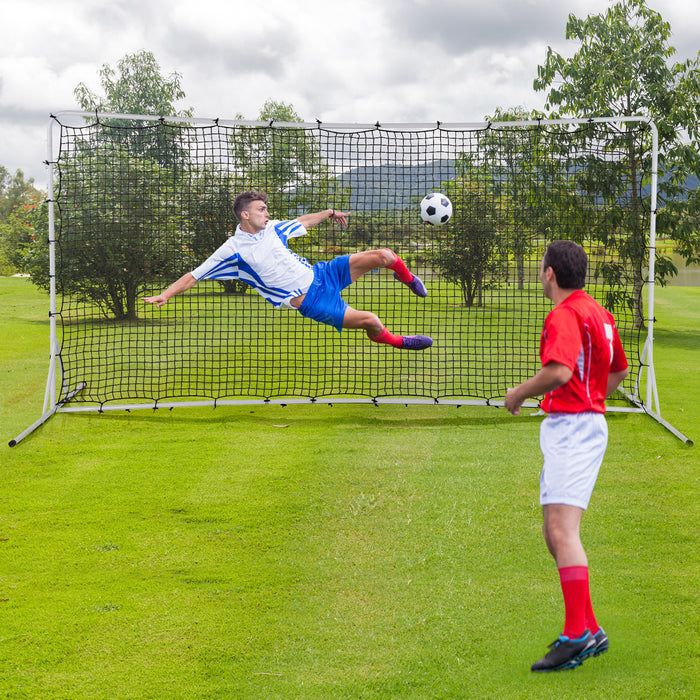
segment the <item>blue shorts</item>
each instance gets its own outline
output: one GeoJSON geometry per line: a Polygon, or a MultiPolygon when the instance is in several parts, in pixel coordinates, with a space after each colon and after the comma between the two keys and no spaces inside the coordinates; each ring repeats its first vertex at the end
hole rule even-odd
{"type": "Polygon", "coordinates": [[[352,283],[349,262],[349,254],[329,261],[320,261],[313,266],[314,279],[299,309],[300,314],[305,317],[327,325],[331,325],[341,333],[345,312],[348,307],[347,302],[340,296],[340,292],[352,283]]]}

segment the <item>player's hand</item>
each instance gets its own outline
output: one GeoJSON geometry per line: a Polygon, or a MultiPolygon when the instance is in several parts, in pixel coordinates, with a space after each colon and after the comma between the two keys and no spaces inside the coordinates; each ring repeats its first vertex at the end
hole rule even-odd
{"type": "Polygon", "coordinates": [[[507,390],[504,401],[505,408],[513,415],[518,416],[520,408],[523,402],[523,400],[518,397],[518,393],[516,389],[511,388],[507,390]]]}
{"type": "Polygon", "coordinates": [[[349,212],[342,212],[335,210],[331,217],[331,221],[335,221],[339,223],[342,227],[347,227],[347,221],[346,217],[351,213],[349,212]]]}
{"type": "Polygon", "coordinates": [[[156,296],[145,297],[141,300],[147,303],[155,304],[159,307],[162,307],[169,300],[162,295],[154,295],[156,296]]]}

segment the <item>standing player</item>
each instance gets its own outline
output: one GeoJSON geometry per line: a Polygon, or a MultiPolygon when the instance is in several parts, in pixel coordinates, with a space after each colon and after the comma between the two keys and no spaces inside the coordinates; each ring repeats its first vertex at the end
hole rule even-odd
{"type": "Polygon", "coordinates": [[[372,250],[339,257],[327,262],[322,261],[313,266],[305,259],[292,252],[288,246],[288,239],[306,234],[308,228],[330,218],[346,227],[346,214],[332,209],[300,216],[290,221],[269,220],[266,194],[249,191],[237,196],[232,207],[239,224],[234,234],[195,270],[184,275],[160,294],[142,299],[161,307],[173,296],[192,288],[200,279],[243,280],[274,306],[297,310],[304,316],[334,327],[340,332],[343,328],[364,330],[373,342],[408,350],[422,350],[432,345],[432,338],[422,335],[408,336],[392,335],[374,313],[352,309],[342,298],[340,292],[369,271],[382,267],[392,270],[395,278],[406,285],[416,296],[427,297],[427,292],[421,280],[410,272],[400,258],[389,249],[372,250]]]}
{"type": "Polygon", "coordinates": [[[582,247],[571,241],[556,241],[549,244],[541,262],[540,277],[545,296],[556,304],[546,318],[540,341],[541,369],[537,374],[506,393],[504,406],[515,416],[526,399],[543,395],[542,409],[549,414],[541,424],[540,444],[543,455],[543,467],[540,479],[540,502],[543,507],[544,539],[558,569],[565,607],[564,629],[547,654],[532,665],[532,671],[553,671],[575,668],[587,657],[605,652],[609,647],[608,637],[596,621],[590,600],[587,556],[580,540],[581,517],[588,505],[607,446],[607,425],[605,419],[605,397],[610,396],[628,374],[627,362],[613,317],[583,290],[587,268],[587,257],[582,247]]]}

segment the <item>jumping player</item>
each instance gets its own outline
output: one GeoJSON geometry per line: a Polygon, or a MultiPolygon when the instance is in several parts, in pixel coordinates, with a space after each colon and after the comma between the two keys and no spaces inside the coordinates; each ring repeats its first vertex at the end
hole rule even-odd
{"type": "Polygon", "coordinates": [[[353,309],[341,297],[340,292],[369,271],[382,267],[392,270],[395,277],[419,297],[427,297],[427,291],[421,280],[410,272],[400,258],[390,249],[371,250],[339,257],[327,262],[323,261],[313,266],[305,259],[292,252],[288,246],[288,239],[307,234],[307,229],[329,218],[345,227],[347,214],[331,209],[303,215],[288,221],[269,220],[266,194],[249,191],[237,195],[232,208],[239,224],[234,234],[195,270],[184,275],[159,295],[144,298],[143,301],[162,306],[173,296],[192,288],[200,279],[243,280],[274,306],[297,310],[305,317],[334,327],[340,332],[343,328],[364,330],[371,341],[400,349],[422,350],[432,345],[432,339],[426,335],[406,336],[391,334],[374,313],[353,309]]]}
{"type": "Polygon", "coordinates": [[[597,656],[609,649],[608,637],[596,620],[590,600],[588,562],[580,537],[581,518],[588,505],[606,449],[608,433],[605,417],[605,398],[611,395],[628,374],[628,366],[613,316],[583,290],[587,268],[587,257],[582,247],[571,241],[556,241],[549,244],[541,263],[540,278],[545,294],[555,305],[546,318],[540,341],[541,368],[537,374],[506,393],[504,406],[515,416],[527,398],[545,395],[540,407],[548,413],[540,427],[540,444],[543,455],[543,466],[540,481],[540,502],[543,507],[543,533],[546,544],[558,568],[565,609],[564,629],[545,656],[532,665],[531,671],[553,671],[574,668],[591,655],[597,656]]]}

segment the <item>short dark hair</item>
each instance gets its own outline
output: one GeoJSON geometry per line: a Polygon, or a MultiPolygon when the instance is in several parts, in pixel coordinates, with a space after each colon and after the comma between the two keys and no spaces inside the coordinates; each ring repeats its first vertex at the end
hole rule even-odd
{"type": "Polygon", "coordinates": [[[268,194],[261,192],[248,191],[241,193],[234,199],[233,210],[235,217],[240,220],[240,216],[241,212],[247,209],[253,201],[258,201],[267,202],[268,198],[268,194]]]}
{"type": "Polygon", "coordinates": [[[584,249],[574,241],[568,240],[558,240],[550,243],[547,247],[543,260],[544,268],[551,267],[555,274],[558,286],[564,289],[582,289],[585,284],[588,263],[588,259],[584,249]]]}

